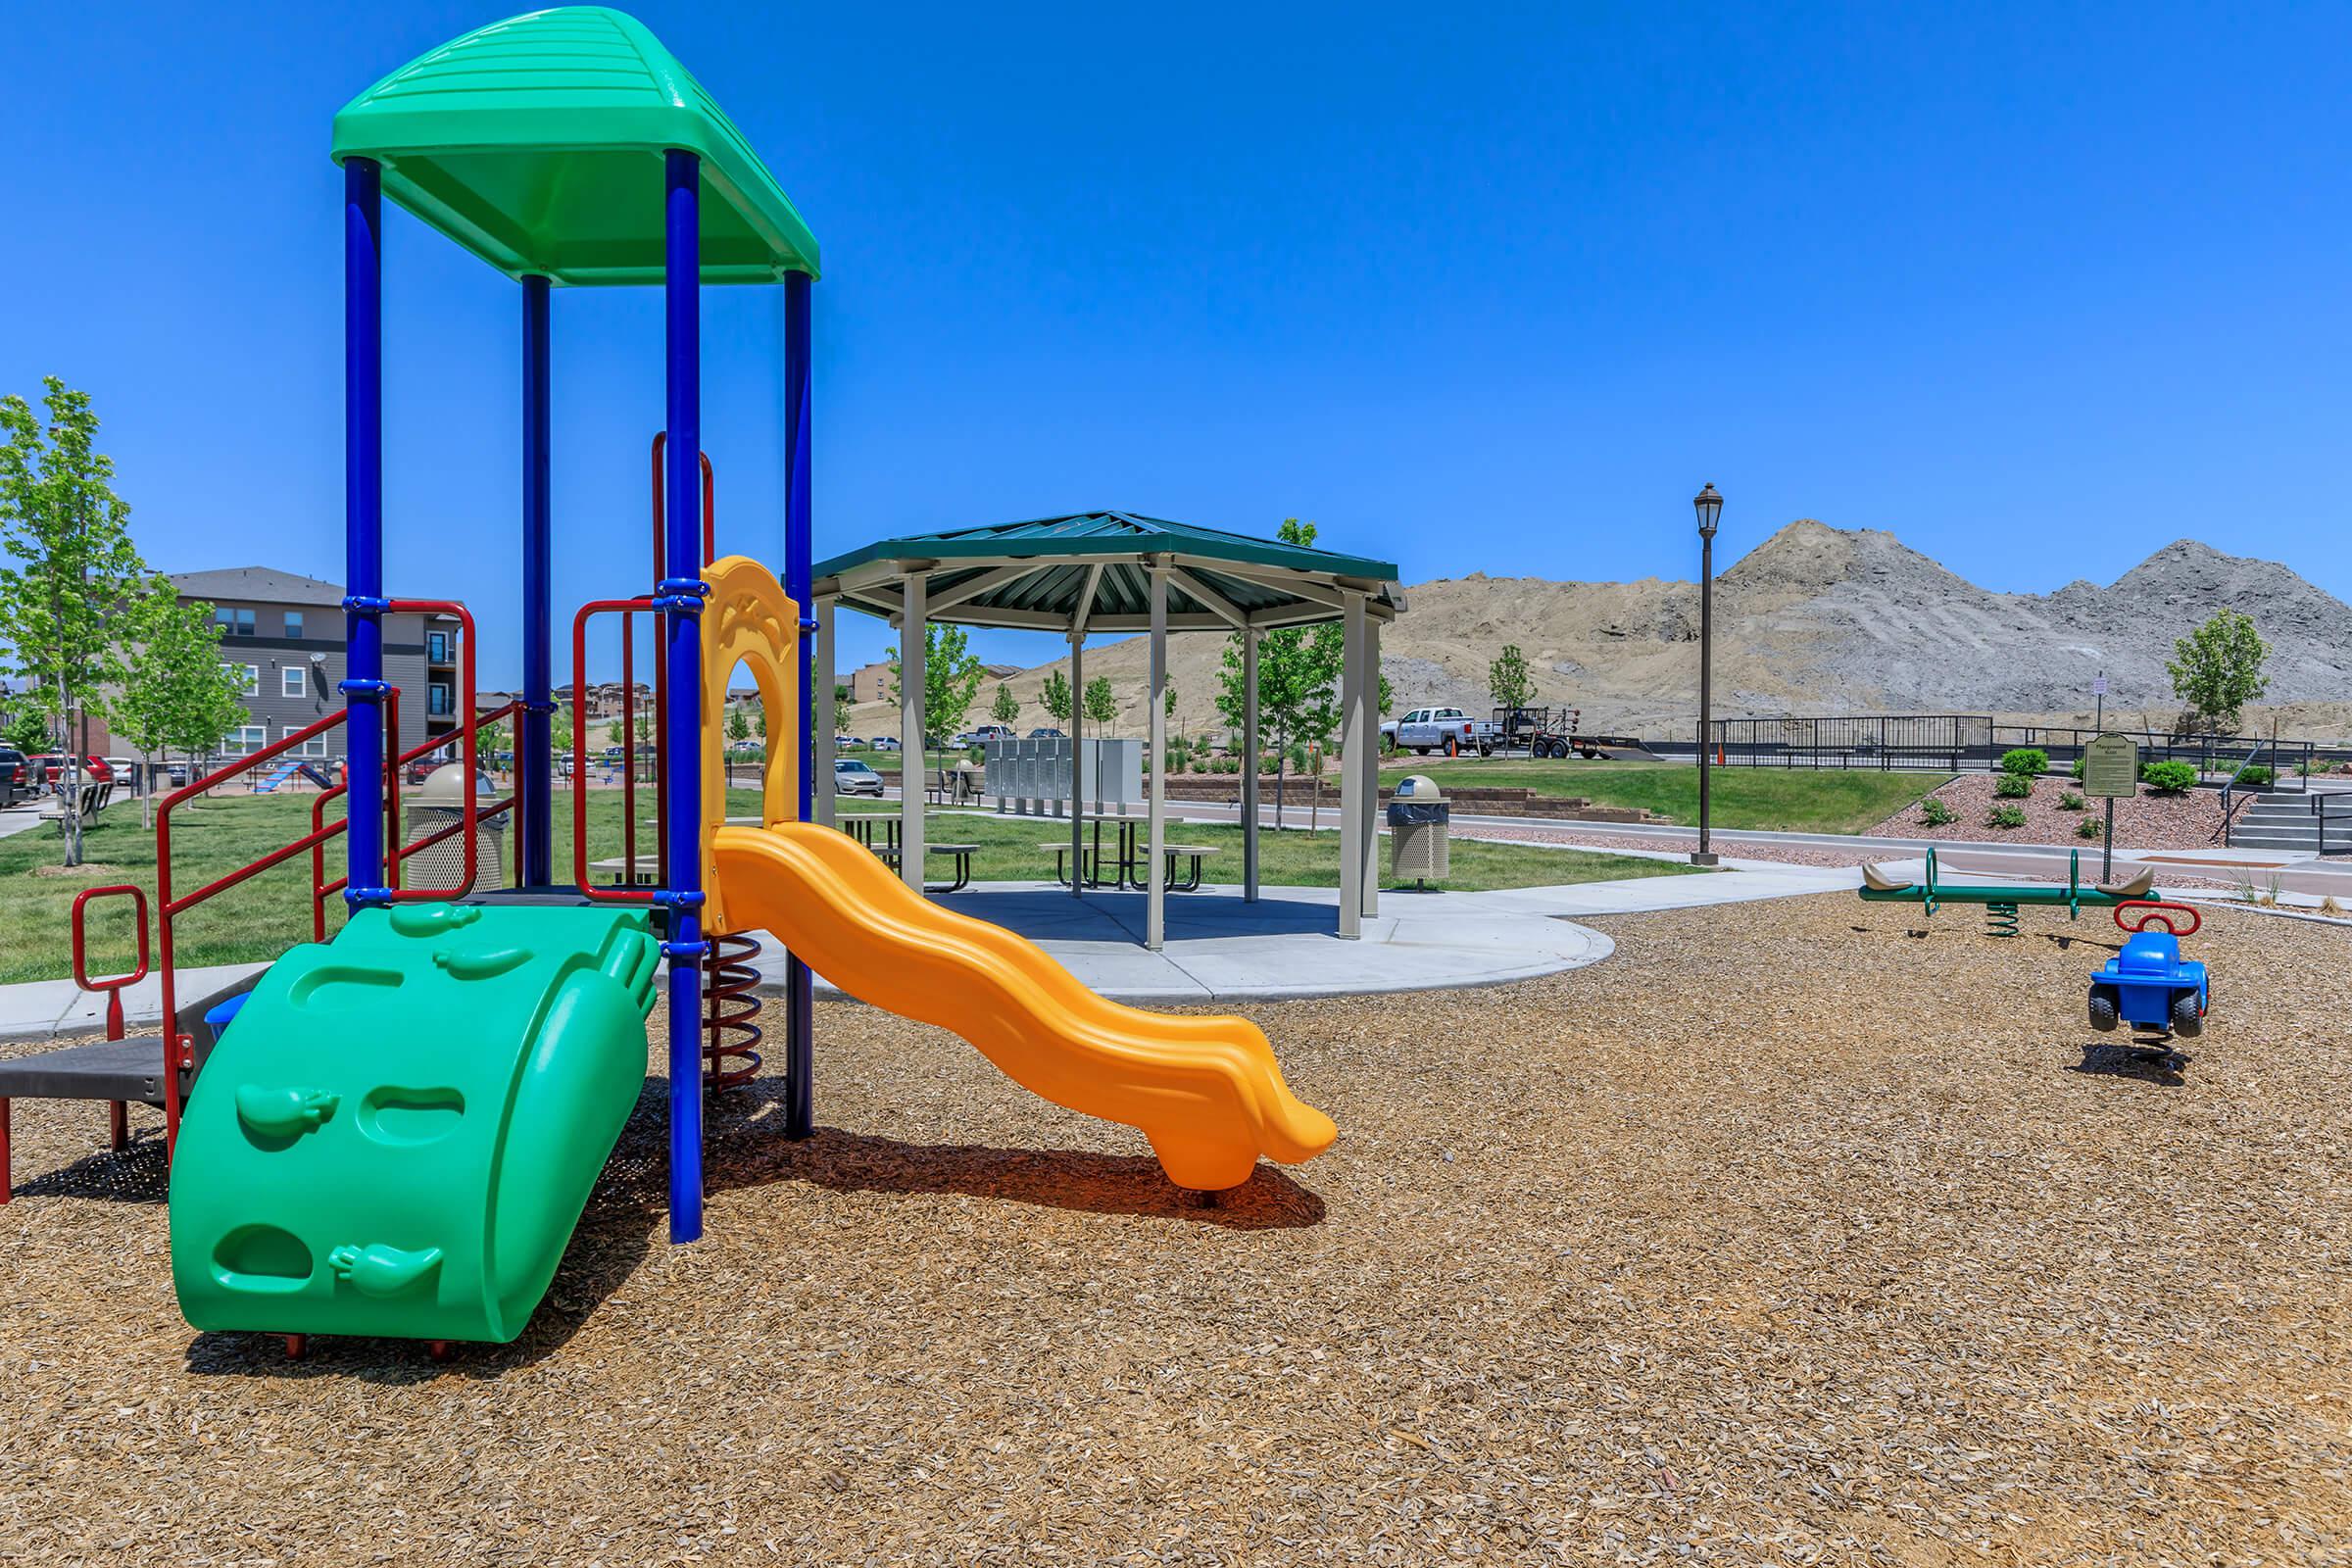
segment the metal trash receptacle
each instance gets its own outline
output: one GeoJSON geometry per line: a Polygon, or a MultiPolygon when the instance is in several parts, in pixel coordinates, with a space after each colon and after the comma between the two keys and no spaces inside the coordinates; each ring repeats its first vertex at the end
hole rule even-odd
{"type": "MultiPolygon", "coordinates": [[[[403,843],[415,844],[444,829],[458,828],[444,839],[403,859],[401,885],[422,889],[458,889],[466,874],[463,824],[466,770],[462,762],[451,762],[435,769],[425,779],[404,813],[409,826],[403,843]]],[[[505,886],[503,867],[504,815],[483,817],[479,808],[493,792],[487,775],[477,772],[474,781],[477,798],[475,891],[505,886]]]]}
{"type": "Polygon", "coordinates": [[[1391,841],[1391,875],[1393,880],[1414,879],[1417,883],[1446,880],[1449,874],[1449,834],[1450,805],[1432,779],[1423,775],[1409,775],[1399,781],[1386,809],[1391,841]]]}

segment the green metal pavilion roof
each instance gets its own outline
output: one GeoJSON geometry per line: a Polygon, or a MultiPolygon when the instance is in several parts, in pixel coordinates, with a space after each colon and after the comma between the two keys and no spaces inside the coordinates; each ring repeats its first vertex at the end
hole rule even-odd
{"type": "Polygon", "coordinates": [[[1363,594],[1374,616],[1391,619],[1404,606],[1396,564],[1126,513],[1102,511],[881,540],[814,565],[815,591],[849,607],[891,619],[902,613],[906,571],[925,571],[927,619],[984,626],[1064,631],[1079,621],[1090,631],[1137,631],[1149,627],[1150,563],[1158,558],[1170,564],[1168,626],[1173,630],[1290,626],[1338,618],[1348,593],[1363,594]]]}
{"type": "Polygon", "coordinates": [[[364,157],[381,164],[383,193],[511,277],[538,272],[562,284],[646,284],[662,282],[663,252],[663,153],[672,148],[697,153],[703,161],[702,277],[705,283],[771,282],[788,271],[819,272],[816,243],[768,170],[710,93],[641,22],[616,10],[581,5],[527,13],[469,32],[396,70],[344,106],[333,120],[333,161],[364,157]]]}

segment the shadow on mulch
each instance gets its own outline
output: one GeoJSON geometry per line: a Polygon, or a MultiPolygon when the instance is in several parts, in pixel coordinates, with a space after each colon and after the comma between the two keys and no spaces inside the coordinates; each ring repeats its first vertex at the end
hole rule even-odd
{"type": "MultiPolygon", "coordinates": [[[[1321,1223],[1327,1210],[1321,1197],[1262,1160],[1242,1186],[1208,1197],[1170,1184],[1152,1156],[957,1145],[924,1145],[820,1126],[808,1141],[782,1137],[782,1080],[762,1078],[711,1101],[706,1111],[706,1192],[712,1195],[800,1182],[837,1192],[961,1195],[1079,1212],[1146,1217],[1244,1231],[1301,1228],[1321,1223]]],[[[286,1356],[281,1336],[241,1332],[198,1334],[187,1350],[186,1368],[192,1375],[298,1378],[329,1374],[390,1385],[416,1384],[448,1375],[493,1380],[560,1350],[660,1244],[667,1222],[667,1079],[654,1077],[647,1086],[593,1192],[547,1295],[521,1336],[510,1345],[462,1344],[451,1361],[434,1363],[419,1341],[316,1338],[301,1360],[286,1356]]],[[[151,1158],[153,1199],[163,1197],[160,1138],[151,1158]]],[[[100,1154],[42,1181],[55,1182],[74,1170],[126,1158],[100,1154]]]]}
{"type": "MultiPolygon", "coordinates": [[[[167,1200],[169,1180],[162,1127],[133,1127],[129,1147],[119,1152],[108,1148],[102,1114],[92,1136],[92,1152],[62,1167],[12,1184],[15,1197],[58,1197],[110,1202],[159,1204],[167,1200]]],[[[103,1113],[103,1102],[53,1102],[50,1105],[96,1104],[103,1113]]]]}
{"type": "Polygon", "coordinates": [[[2180,1088],[2186,1084],[2181,1072],[2194,1058],[2166,1045],[2115,1044],[2083,1045],[2081,1062],[2068,1066],[2069,1071],[2089,1075],[2132,1079],[2166,1088],[2180,1088]]]}

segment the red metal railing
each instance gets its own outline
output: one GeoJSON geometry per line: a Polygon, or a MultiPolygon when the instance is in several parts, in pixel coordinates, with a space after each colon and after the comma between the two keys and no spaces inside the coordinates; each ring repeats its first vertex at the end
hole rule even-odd
{"type": "MultiPolygon", "coordinates": [[[[461,820],[408,845],[399,843],[397,808],[400,775],[409,765],[451,745],[453,733],[431,736],[406,751],[392,755],[387,764],[392,779],[386,794],[395,807],[388,819],[390,883],[397,888],[400,882],[400,862],[418,852],[451,837],[466,825],[461,820]]],[[[347,885],[349,877],[325,878],[323,840],[313,847],[313,878],[314,941],[326,940],[325,913],[328,900],[347,885]]],[[[511,811],[515,840],[515,880],[520,883],[522,856],[521,815],[518,785],[507,797],[479,808],[480,820],[511,811]]],[[[346,793],[347,785],[339,783],[314,797],[313,828],[328,827],[327,837],[345,822],[324,824],[326,803],[346,793]]],[[[519,700],[471,718],[465,727],[476,734],[486,726],[518,714],[522,706],[519,700]]],[[[462,897],[472,890],[477,878],[469,877],[462,888],[416,890],[413,896],[430,898],[462,897]]]]}
{"type": "MultiPolygon", "coordinates": [[[[105,994],[107,998],[105,1040],[122,1041],[126,1034],[122,991],[144,978],[149,973],[148,904],[144,890],[127,883],[89,888],[76,895],[72,906],[72,949],[73,976],[79,990],[105,994]],[[134,903],[133,916],[138,966],[130,973],[94,980],[87,974],[86,960],[85,906],[95,898],[127,895],[134,903]]],[[[118,1152],[128,1144],[126,1105],[122,1101],[110,1102],[110,1145],[118,1152]]]]}
{"type": "MultiPolygon", "coordinates": [[[[172,889],[172,812],[181,803],[242,773],[249,772],[344,723],[349,710],[334,712],[167,796],[157,806],[157,936],[160,953],[168,1152],[174,1147],[180,1114],[179,1074],[192,1066],[192,1039],[177,1029],[173,922],[176,916],[202,902],[298,855],[317,851],[328,839],[346,829],[345,821],[324,825],[184,896],[174,896],[172,889]]],[[[396,704],[384,704],[387,726],[396,723],[396,704]]]]}
{"type": "MultiPolygon", "coordinates": [[[[611,903],[650,904],[653,890],[596,888],[591,882],[587,855],[587,775],[586,643],[588,621],[600,613],[622,614],[624,661],[622,722],[629,742],[624,746],[623,796],[624,884],[632,884],[636,870],[634,752],[628,649],[633,639],[633,628],[625,617],[635,612],[654,612],[651,598],[590,601],[575,613],[572,634],[573,743],[569,760],[573,806],[572,856],[575,886],[590,900],[611,903]]],[[[664,829],[667,818],[667,800],[662,769],[656,763],[658,877],[666,886],[667,875],[664,829]]]]}

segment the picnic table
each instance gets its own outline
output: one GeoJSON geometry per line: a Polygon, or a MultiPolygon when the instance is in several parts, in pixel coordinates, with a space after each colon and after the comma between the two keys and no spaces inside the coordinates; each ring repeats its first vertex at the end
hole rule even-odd
{"type": "MultiPolygon", "coordinates": [[[[1080,871],[1086,887],[1148,892],[1149,854],[1137,846],[1139,825],[1150,820],[1145,813],[1105,812],[1094,815],[1092,847],[1082,853],[1080,871]],[[1105,860],[1101,828],[1105,820],[1118,824],[1116,860],[1105,860]],[[1114,875],[1103,875],[1105,865],[1115,867],[1114,875]]],[[[1162,848],[1167,863],[1166,892],[1193,892],[1200,887],[1204,859],[1219,853],[1213,846],[1166,844],[1162,848]],[[1189,861],[1185,875],[1178,876],[1178,862],[1189,861]]],[[[1056,884],[1070,886],[1069,841],[1040,844],[1039,848],[1054,853],[1056,884]]]]}
{"type": "MultiPolygon", "coordinates": [[[[955,868],[954,880],[947,883],[925,883],[924,891],[928,894],[940,894],[959,891],[968,886],[971,874],[971,860],[980,846],[971,843],[956,844],[942,844],[926,845],[926,856],[941,855],[953,857],[955,868]]],[[[895,843],[873,852],[878,858],[894,867],[900,865],[902,855],[899,846],[895,843]]]]}

